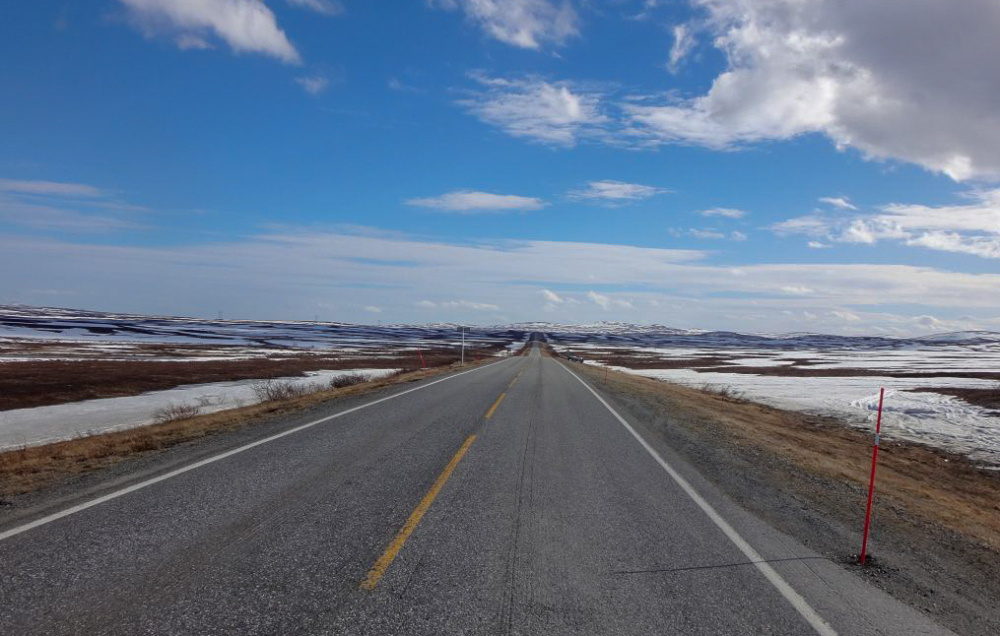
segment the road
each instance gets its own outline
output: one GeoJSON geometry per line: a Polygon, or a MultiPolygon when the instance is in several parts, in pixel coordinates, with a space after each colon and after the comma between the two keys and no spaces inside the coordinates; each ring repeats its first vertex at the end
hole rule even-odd
{"type": "Polygon", "coordinates": [[[0,529],[0,635],[113,634],[685,634],[945,634],[950,633],[737,507],[639,423],[621,417],[599,387],[590,388],[563,364],[532,349],[530,354],[363,398],[331,403],[318,418],[290,421],[284,432],[115,488],[0,529]]]}

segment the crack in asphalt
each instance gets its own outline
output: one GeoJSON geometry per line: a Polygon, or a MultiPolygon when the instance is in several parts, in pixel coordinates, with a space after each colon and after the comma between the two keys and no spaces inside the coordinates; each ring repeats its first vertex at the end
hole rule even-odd
{"type": "Polygon", "coordinates": [[[674,573],[690,571],[733,568],[750,565],[779,563],[784,562],[799,562],[815,560],[829,561],[832,562],[830,558],[819,556],[812,557],[798,557],[790,558],[747,561],[733,563],[683,567],[673,568],[660,568],[640,570],[626,570],[612,571],[611,574],[621,575],[663,573],[674,573]]]}

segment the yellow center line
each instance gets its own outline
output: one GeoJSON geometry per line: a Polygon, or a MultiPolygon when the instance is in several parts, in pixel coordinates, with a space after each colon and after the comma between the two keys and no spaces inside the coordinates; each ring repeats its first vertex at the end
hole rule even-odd
{"type": "Polygon", "coordinates": [[[509,385],[508,388],[512,388],[515,383],[516,383],[520,376],[523,371],[519,372],[518,372],[509,385]]]}
{"type": "Polygon", "coordinates": [[[500,395],[496,401],[485,415],[485,419],[490,419],[501,402],[505,398],[506,393],[505,392],[500,395]]]}
{"type": "Polygon", "coordinates": [[[431,488],[411,514],[403,526],[378,560],[369,571],[361,584],[361,588],[367,590],[373,590],[389,567],[440,491],[451,475],[455,468],[476,438],[474,434],[469,436],[437,479],[431,488]]]}
{"type": "MultiPolygon", "coordinates": [[[[398,532],[393,540],[369,571],[361,584],[361,588],[367,590],[374,589],[394,560],[411,534],[414,530],[476,437],[474,434],[469,436],[447,466],[398,532]]],[[[485,415],[485,419],[490,419],[507,394],[503,391],[485,415]]],[[[512,387],[520,376],[520,371],[513,379],[508,388],[512,387]]]]}

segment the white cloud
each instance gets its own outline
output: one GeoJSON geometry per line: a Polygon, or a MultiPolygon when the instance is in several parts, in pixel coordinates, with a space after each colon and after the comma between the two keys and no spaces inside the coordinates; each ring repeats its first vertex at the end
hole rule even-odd
{"type": "Polygon", "coordinates": [[[835,310],[830,312],[831,315],[844,321],[851,322],[856,322],[861,320],[860,316],[853,312],[842,310],[835,310]]]}
{"type": "Polygon", "coordinates": [[[539,198],[513,195],[503,195],[477,191],[454,191],[435,197],[412,198],[405,201],[408,205],[435,209],[452,212],[464,212],[469,213],[507,211],[526,211],[542,209],[547,204],[539,198]]]}
{"type": "Polygon", "coordinates": [[[716,207],[700,211],[701,216],[712,217],[714,216],[735,219],[740,219],[746,216],[747,212],[740,209],[720,207],[716,207]]]}
{"type": "Polygon", "coordinates": [[[428,0],[429,5],[448,10],[462,9],[468,20],[474,23],[491,37],[512,46],[529,49],[539,49],[546,43],[561,45],[569,38],[578,35],[579,18],[569,1],[555,2],[548,0],[428,0]]]}
{"type": "Polygon", "coordinates": [[[957,233],[949,232],[929,231],[907,240],[907,245],[924,247],[935,250],[968,254],[985,258],[1000,258],[1000,238],[976,237],[967,237],[957,233]]]}
{"type": "Polygon", "coordinates": [[[99,188],[89,185],[74,183],[67,183],[37,180],[22,180],[0,179],[0,193],[10,193],[26,195],[50,195],[68,197],[79,197],[90,198],[106,196],[104,192],[99,188]]]}
{"type": "Polygon", "coordinates": [[[207,50],[213,48],[209,42],[200,36],[188,33],[185,33],[178,36],[175,41],[178,48],[185,51],[188,50],[207,50]]]}
{"type": "Polygon", "coordinates": [[[793,286],[785,286],[781,288],[781,291],[788,294],[797,295],[809,295],[813,293],[812,289],[808,287],[800,285],[795,285],[793,286]]]}
{"type": "Polygon", "coordinates": [[[569,306],[578,305],[582,302],[570,296],[561,296],[548,289],[541,289],[540,293],[546,302],[542,306],[544,311],[548,313],[554,312],[558,307],[564,305],[569,306]]]}
{"type": "Polygon", "coordinates": [[[823,197],[819,199],[820,202],[825,203],[842,210],[857,210],[858,208],[846,197],[838,196],[840,197],[823,197]]]}
{"type": "Polygon", "coordinates": [[[423,89],[407,84],[395,77],[387,79],[387,85],[391,90],[399,92],[420,93],[426,92],[423,89]]]}
{"type": "Polygon", "coordinates": [[[588,291],[586,297],[602,309],[606,311],[614,307],[618,307],[624,309],[633,309],[634,307],[630,300],[615,298],[592,291],[588,291]]]}
{"type": "Polygon", "coordinates": [[[646,199],[659,194],[669,192],[669,190],[652,186],[609,180],[588,182],[587,188],[570,191],[567,196],[572,199],[579,200],[599,201],[608,204],[619,204],[646,199]]]}
{"type": "Polygon", "coordinates": [[[831,247],[829,244],[826,244],[819,241],[808,241],[807,244],[808,247],[814,249],[827,249],[831,247]]]}
{"type": "Polygon", "coordinates": [[[849,243],[855,243],[872,244],[876,241],[878,237],[871,227],[864,221],[860,219],[855,219],[842,231],[837,240],[849,243]]]}
{"type": "Polygon", "coordinates": [[[564,302],[564,299],[552,291],[547,289],[544,289],[540,292],[545,300],[551,303],[560,304],[564,302]]]}
{"type": "Polygon", "coordinates": [[[693,49],[696,41],[690,26],[684,24],[674,25],[672,30],[673,42],[669,55],[667,66],[671,73],[677,73],[680,69],[681,64],[693,49]]]}
{"type": "Polygon", "coordinates": [[[279,26],[272,11],[261,0],[119,0],[128,8],[130,15],[147,34],[165,32],[173,35],[180,46],[188,48],[203,48],[208,45],[207,37],[211,34],[226,42],[233,51],[241,53],[258,53],[273,56],[287,63],[296,64],[301,62],[300,55],[279,26]]]}
{"type": "Polygon", "coordinates": [[[783,236],[798,234],[820,238],[829,237],[832,225],[832,221],[826,217],[816,214],[811,214],[803,216],[796,217],[774,224],[769,228],[777,234],[783,236]]]}
{"type": "Polygon", "coordinates": [[[55,205],[39,204],[0,198],[0,221],[37,230],[64,232],[103,232],[150,229],[142,223],[127,216],[104,213],[83,209],[76,209],[63,205],[55,205]]]}
{"type": "Polygon", "coordinates": [[[639,21],[647,20],[653,17],[657,8],[673,0],[642,0],[641,4],[642,6],[638,13],[628,15],[628,19],[639,21]]]}
{"type": "Polygon", "coordinates": [[[632,104],[624,107],[634,122],[653,142],[686,143],[721,148],[812,133],[826,134],[838,147],[855,147],[871,158],[897,158],[958,179],[1000,177],[1000,87],[993,79],[1000,75],[1000,15],[995,0],[969,0],[959,3],[900,0],[690,0],[704,12],[706,36],[727,57],[727,66],[705,94],[687,99],[673,97],[659,104],[632,104]]]}
{"type": "Polygon", "coordinates": [[[740,231],[732,231],[730,235],[730,239],[734,241],[745,241],[749,238],[746,234],[740,231]]]}
{"type": "MultiPolygon", "coordinates": [[[[995,11],[995,0],[968,0],[954,9],[945,3],[902,0],[688,0],[704,14],[675,33],[676,62],[699,29],[725,56],[727,65],[704,94],[687,97],[670,90],[660,96],[622,95],[619,87],[548,81],[535,77],[519,80],[480,79],[485,88],[460,103],[479,119],[512,135],[551,144],[571,146],[584,138],[621,146],[646,147],[674,143],[728,149],[808,134],[823,134],[839,148],[855,148],[870,159],[899,159],[960,179],[1000,179],[1000,88],[992,79],[1000,74],[1000,11],[995,11]],[[961,46],[954,45],[953,33],[961,33],[961,46]]],[[[845,197],[826,197],[826,204],[853,204],[845,197]]]]}
{"type": "Polygon", "coordinates": [[[600,94],[594,91],[575,87],[567,82],[551,83],[538,77],[515,79],[492,78],[475,72],[471,77],[484,88],[478,91],[471,91],[468,97],[459,101],[469,112],[487,124],[494,126],[515,137],[522,137],[548,144],[574,146],[580,138],[602,134],[602,127],[609,119],[599,109],[600,94]]]}
{"type": "Polygon", "coordinates": [[[380,313],[383,311],[380,307],[372,305],[369,305],[364,307],[364,311],[371,313],[380,313]]]}
{"type": "Polygon", "coordinates": [[[91,185],[40,180],[24,180],[0,179],[0,221],[39,230],[70,232],[99,232],[146,229],[145,225],[136,218],[137,213],[149,212],[147,208],[122,202],[109,192],[91,185]]]}
{"type": "Polygon", "coordinates": [[[510,240],[473,244],[426,240],[375,232],[326,232],[305,228],[256,235],[237,240],[141,246],[59,240],[0,234],[0,271],[18,271],[18,276],[0,277],[0,298],[45,301],[31,290],[74,289],[78,304],[124,311],[212,315],[221,306],[234,316],[269,318],[313,318],[318,300],[351,295],[351,304],[339,303],[335,319],[366,319],[365,305],[379,306],[390,321],[426,320],[428,310],[445,309],[458,320],[462,312],[491,318],[495,310],[464,307],[459,300],[502,308],[514,320],[537,319],[540,288],[629,289],[629,298],[594,291],[607,300],[608,311],[592,295],[580,294],[586,302],[573,306],[573,321],[598,320],[611,310],[632,304],[635,319],[658,318],[646,300],[656,300],[670,309],[673,322],[689,326],[767,331],[796,330],[798,318],[782,318],[781,311],[808,312],[820,317],[809,328],[870,334],[875,327],[894,333],[921,330],[909,317],[971,315],[962,328],[999,327],[1000,273],[959,273],[935,268],[885,264],[793,263],[726,265],[708,263],[704,252],[594,243],[510,240]],[[911,315],[896,316],[858,308],[882,306],[908,307],[911,315]],[[809,295],[788,294],[784,288],[809,288],[809,295]],[[833,316],[830,311],[849,312],[859,320],[833,316]],[[445,302],[434,300],[443,288],[451,295],[445,302]],[[166,294],[170,289],[184,289],[184,294],[166,294]]]}
{"type": "Polygon", "coordinates": [[[468,309],[476,311],[498,311],[500,307],[494,304],[466,301],[468,300],[459,300],[457,301],[449,301],[441,303],[439,307],[451,309],[468,309]]]}
{"type": "Polygon", "coordinates": [[[970,203],[941,206],[931,206],[895,203],[881,206],[878,212],[844,218],[815,214],[794,218],[774,225],[771,229],[780,235],[801,234],[813,238],[846,243],[874,244],[884,240],[898,241],[910,246],[916,246],[941,251],[969,254],[985,258],[1000,258],[1000,189],[969,191],[962,196],[970,203]]]}
{"type": "Polygon", "coordinates": [[[700,239],[723,239],[726,235],[723,233],[715,230],[692,228],[687,231],[693,237],[700,239]]]}
{"type": "Polygon", "coordinates": [[[881,208],[882,212],[877,218],[897,224],[905,230],[931,230],[971,232],[996,235],[1000,234],[1000,188],[991,190],[977,190],[964,193],[963,197],[970,203],[953,205],[933,206],[894,203],[881,208]]]}
{"type": "Polygon", "coordinates": [[[311,95],[318,95],[327,89],[330,84],[330,80],[328,78],[317,75],[315,76],[307,76],[297,77],[294,81],[300,85],[305,91],[311,95]]]}
{"type": "Polygon", "coordinates": [[[605,310],[609,309],[611,303],[611,299],[607,296],[590,290],[587,294],[587,298],[605,310]]]}
{"type": "Polygon", "coordinates": [[[312,10],[323,15],[331,16],[340,14],[344,12],[344,7],[340,2],[333,0],[286,0],[289,4],[312,10]]]}
{"type": "Polygon", "coordinates": [[[933,316],[927,315],[923,315],[912,318],[913,322],[926,328],[936,329],[940,329],[945,326],[944,322],[933,316]]]}
{"type": "Polygon", "coordinates": [[[884,222],[880,220],[867,220],[858,218],[851,221],[849,225],[841,231],[836,240],[848,243],[855,243],[872,244],[880,240],[889,239],[905,239],[909,237],[908,233],[897,224],[892,222],[884,222]]]}

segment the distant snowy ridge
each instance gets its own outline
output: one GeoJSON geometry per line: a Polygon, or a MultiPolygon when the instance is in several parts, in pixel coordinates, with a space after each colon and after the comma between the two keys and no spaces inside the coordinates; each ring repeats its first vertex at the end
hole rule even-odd
{"type": "Polygon", "coordinates": [[[592,346],[630,347],[752,349],[896,349],[935,346],[989,344],[1000,343],[1000,333],[984,331],[958,332],[909,338],[881,336],[847,336],[811,333],[759,334],[737,332],[676,329],[659,325],[632,325],[624,323],[600,323],[593,325],[563,325],[543,323],[519,323],[518,328],[530,326],[532,331],[542,332],[552,342],[566,345],[585,344],[592,346]]]}
{"type": "Polygon", "coordinates": [[[624,340],[642,340],[662,338],[684,345],[753,346],[772,344],[778,346],[798,345],[812,347],[855,347],[859,345],[896,347],[932,343],[983,343],[1000,342],[1000,333],[987,331],[963,331],[912,337],[868,336],[846,336],[811,332],[761,333],[674,328],[658,324],[644,325],[615,321],[603,321],[589,324],[563,324],[544,322],[524,322],[503,326],[512,329],[542,333],[560,340],[570,341],[577,340],[576,336],[584,336],[591,341],[605,340],[610,344],[620,344],[624,340]]]}
{"type": "Polygon", "coordinates": [[[685,335],[694,335],[705,333],[706,330],[673,328],[657,324],[649,325],[641,325],[616,321],[602,321],[595,323],[575,325],[543,322],[525,322],[509,324],[504,327],[535,332],[548,333],[621,334],[637,334],[641,333],[654,334],[685,335]]]}
{"type": "MultiPolygon", "coordinates": [[[[454,342],[462,327],[455,323],[365,325],[337,322],[230,320],[124,314],[70,309],[9,305],[0,307],[0,337],[45,338],[219,344],[252,344],[297,347],[321,347],[333,341],[370,344],[405,340],[454,342]]],[[[845,336],[810,333],[764,334],[675,328],[659,324],[643,325],[613,321],[578,325],[534,322],[469,327],[467,337],[473,340],[522,341],[531,333],[541,333],[549,340],[563,344],[588,344],[592,346],[756,348],[873,349],[1000,343],[1000,333],[985,331],[966,331],[907,338],[880,336],[845,336]]]]}
{"type": "Polygon", "coordinates": [[[936,334],[920,337],[914,339],[924,342],[978,342],[982,343],[995,342],[1000,342],[1000,332],[981,331],[964,331],[936,334]]]}
{"type": "MultiPolygon", "coordinates": [[[[450,345],[461,339],[460,326],[447,324],[425,325],[363,325],[335,322],[220,320],[108,313],[91,311],[17,306],[0,306],[0,337],[30,338],[75,341],[101,341],[224,345],[246,345],[299,348],[350,347],[368,348],[382,345],[414,343],[450,345]]],[[[506,345],[513,341],[523,341],[528,334],[515,329],[486,327],[473,329],[465,337],[472,342],[506,345]]]]}

